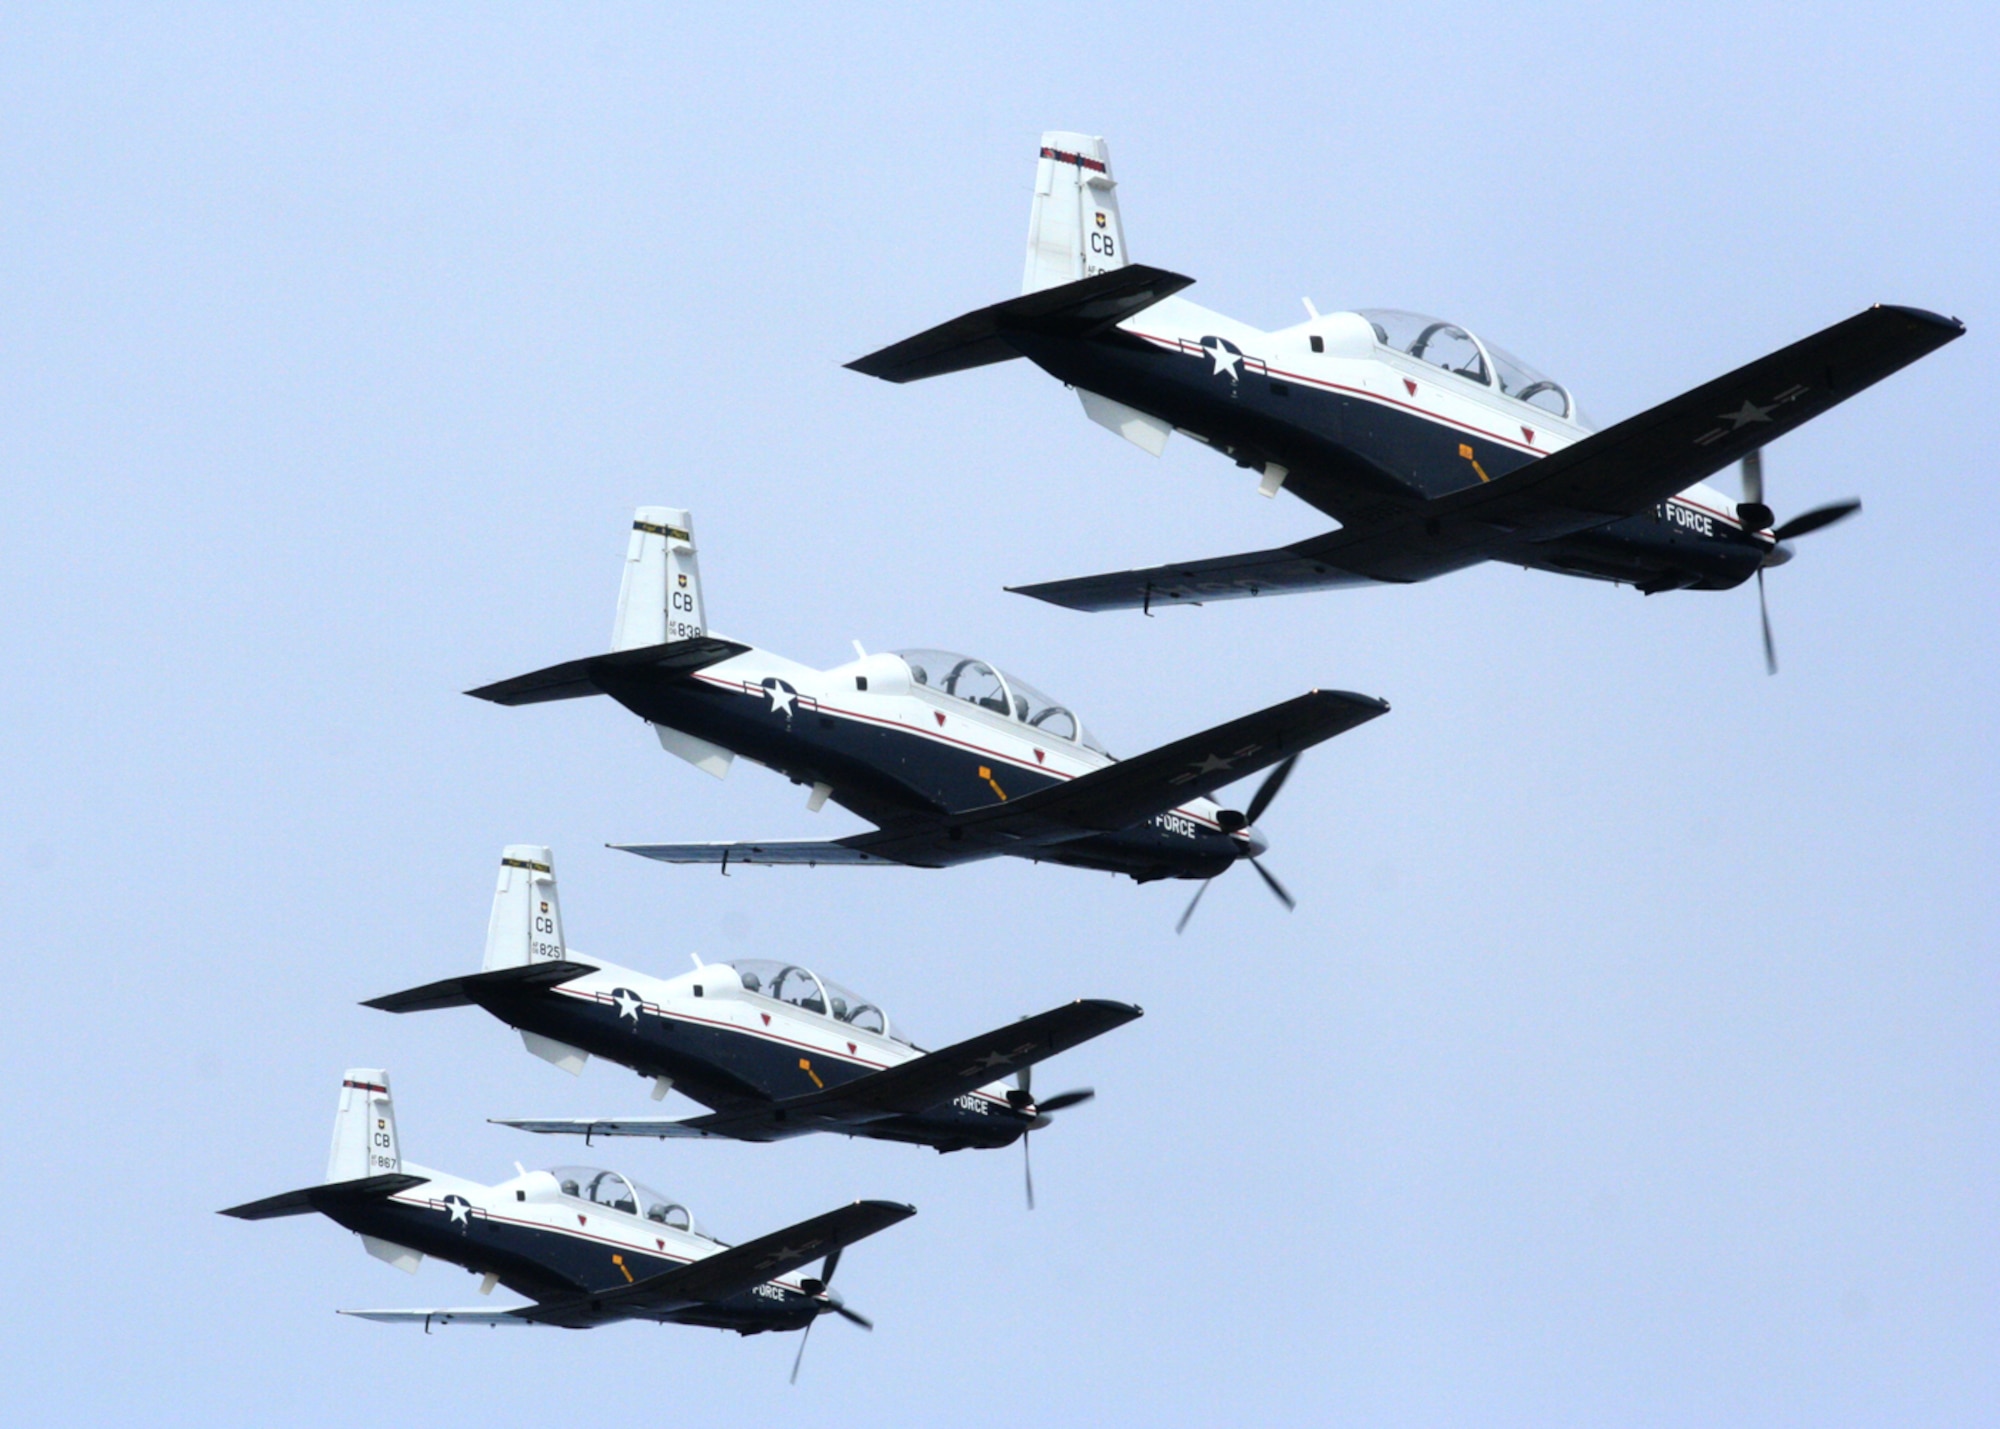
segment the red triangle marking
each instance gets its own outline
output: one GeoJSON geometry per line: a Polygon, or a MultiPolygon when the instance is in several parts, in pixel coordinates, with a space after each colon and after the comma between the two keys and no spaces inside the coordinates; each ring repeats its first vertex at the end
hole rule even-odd
{"type": "Polygon", "coordinates": [[[942,727],[946,721],[946,715],[942,712],[933,711],[938,726],[942,727]]]}
{"type": "Polygon", "coordinates": [[[1033,751],[1037,759],[1038,764],[1045,763],[1045,752],[1041,749],[1037,748],[1033,751]]]}
{"type": "Polygon", "coordinates": [[[664,1240],[656,1237],[656,1246],[663,1251],[664,1249],[664,1240]]]}
{"type": "Polygon", "coordinates": [[[1404,378],[1403,380],[1409,395],[1414,396],[1417,391],[1417,384],[1413,379],[1404,378]]]}
{"type": "Polygon", "coordinates": [[[587,1217],[579,1212],[577,1218],[581,1226],[587,1222],[587,1217]]]}
{"type": "Polygon", "coordinates": [[[761,1015],[764,1025],[770,1025],[771,1019],[770,1014],[766,1013],[762,1013],[761,1015]]]}
{"type": "Polygon", "coordinates": [[[850,1054],[853,1054],[857,1053],[857,1044],[850,1041],[847,1044],[850,1054]]]}
{"type": "Polygon", "coordinates": [[[1533,443],[1535,439],[1534,430],[1524,425],[1521,429],[1524,433],[1524,437],[1529,444],[1533,443]]]}

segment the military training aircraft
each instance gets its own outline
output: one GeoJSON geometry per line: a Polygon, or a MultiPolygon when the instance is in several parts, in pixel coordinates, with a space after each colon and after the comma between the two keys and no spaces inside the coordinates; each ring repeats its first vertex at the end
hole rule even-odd
{"type": "Polygon", "coordinates": [[[1179,430],[1258,473],[1265,497],[1286,489],[1340,523],[1338,530],[1291,546],[1012,588],[1079,611],[1143,608],[1368,584],[1416,582],[1488,560],[1632,585],[1644,592],[1730,589],[1757,575],[1768,667],[1776,668],[1761,573],[1791,558],[1789,542],[1853,513],[1859,501],[1829,503],[1779,524],[1764,498],[1760,448],[1963,333],[1962,322],[1909,307],[1877,306],[1617,424],[1593,432],[1566,387],[1452,322],[1400,311],[1316,312],[1295,326],[1266,332],[1175,296],[1194,279],[1128,261],[1106,143],[1099,137],[1052,131],[1041,138],[1022,296],[973,312],[847,364],[860,372],[900,383],[1024,356],[1077,391],[1088,416],[1156,456],[1179,430]],[[1742,501],[1699,483],[1736,461],[1744,462],[1742,501]]]}
{"type": "Polygon", "coordinates": [[[1292,898],[1258,860],[1268,845],[1254,825],[1284,783],[1300,751],[1386,712],[1385,702],[1351,693],[1317,690],[1122,761],[1109,755],[1069,708],[980,659],[931,649],[868,655],[824,672],[708,632],[690,520],[687,511],[647,506],[637,511],[629,541],[611,653],[568,662],[468,692],[497,704],[521,705],[605,694],[650,723],[665,749],[719,778],[738,754],[812,788],[807,808],[817,811],[830,798],[880,827],[833,841],[626,845],[628,851],[675,863],[901,865],[940,868],[1000,854],[1126,874],[1141,882],[1164,878],[1209,879],[1247,860],[1288,908],[1292,898]],[[1275,764],[1244,811],[1224,809],[1209,798],[1215,790],[1275,764]]]}
{"type": "Polygon", "coordinates": [[[1050,1115],[1094,1096],[1087,1088],[1036,1101],[1028,1071],[1036,1063],[1142,1016],[1139,1008],[1103,1000],[1079,1000],[934,1052],[921,1051],[878,1005],[795,964],[757,960],[703,964],[675,978],[659,978],[580,955],[565,942],[551,849],[514,844],[503,851],[481,971],[371,1000],[363,1005],[397,1013],[476,1005],[520,1031],[529,1051],[574,1074],[595,1054],[652,1080],[655,1101],[675,1088],[715,1111],[688,1120],[644,1117],[502,1121],[535,1132],[775,1141],[819,1131],[928,1145],[940,1151],[1006,1146],[1049,1123],[1050,1115]],[[1020,1078],[1011,1090],[995,1080],[1009,1072],[1020,1078]]]}
{"type": "Polygon", "coordinates": [[[613,1171],[578,1167],[528,1172],[492,1187],[409,1164],[400,1159],[389,1081],[381,1070],[355,1068],[343,1077],[326,1182],[224,1210],[223,1214],[250,1221],[317,1212],[361,1236],[368,1253],[414,1274],[426,1254],[482,1275],[481,1294],[501,1284],[533,1301],[514,1308],[403,1309],[343,1311],[361,1318],[394,1323],[560,1326],[579,1329],[627,1319],[711,1326],[749,1334],[807,1329],[819,1315],[831,1312],[869,1329],[873,1326],[828,1288],[843,1248],[914,1215],[914,1207],[883,1201],[861,1201],[731,1247],[700,1230],[686,1207],[613,1171]],[[793,1273],[821,1259],[826,1262],[817,1278],[799,1278],[793,1273]]]}

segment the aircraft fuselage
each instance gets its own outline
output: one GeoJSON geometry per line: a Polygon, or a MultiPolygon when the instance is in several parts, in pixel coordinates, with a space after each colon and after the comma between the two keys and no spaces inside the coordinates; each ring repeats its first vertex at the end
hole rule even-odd
{"type": "MultiPolygon", "coordinates": [[[[870,657],[824,672],[760,651],[751,651],[669,684],[603,676],[604,691],[643,718],[776,770],[801,785],[825,785],[832,800],[882,827],[912,815],[926,818],[977,809],[1047,788],[1111,763],[1110,757],[1069,740],[1045,736],[1001,713],[926,688],[884,689],[898,678],[896,656],[870,657]]],[[[1218,806],[1209,799],[1192,800],[1139,826],[1034,848],[1021,857],[1150,878],[1210,878],[1234,865],[1247,845],[1247,833],[1226,834],[1217,822],[1218,806]]]]}
{"type": "MultiPolygon", "coordinates": [[[[705,1236],[560,1193],[548,1172],[533,1172],[493,1187],[408,1165],[403,1169],[430,1179],[386,1198],[328,1208],[323,1213],[349,1230],[452,1263],[478,1274],[493,1274],[511,1290],[540,1302],[591,1291],[617,1289],[713,1254],[723,1247],[705,1236]]],[[[783,1277],[725,1299],[673,1308],[637,1311],[634,1318],[735,1330],[744,1334],[802,1329],[821,1311],[793,1277],[783,1277]]]]}
{"type": "MultiPolygon", "coordinates": [[[[1268,334],[1171,296],[1105,334],[1085,339],[1010,332],[1005,340],[1051,376],[1149,415],[1255,470],[1283,467],[1283,488],[1341,522],[1410,509],[1511,473],[1588,435],[1588,428],[1451,371],[1392,351],[1344,352],[1327,341],[1327,319],[1268,334]]],[[[1770,536],[1743,529],[1732,499],[1699,484],[1645,513],[1549,540],[1517,539],[1497,528],[1460,541],[1456,552],[1359,549],[1328,561],[1364,582],[1420,579],[1487,560],[1659,589],[1730,589],[1751,577],[1773,549],[1770,536]]]]}

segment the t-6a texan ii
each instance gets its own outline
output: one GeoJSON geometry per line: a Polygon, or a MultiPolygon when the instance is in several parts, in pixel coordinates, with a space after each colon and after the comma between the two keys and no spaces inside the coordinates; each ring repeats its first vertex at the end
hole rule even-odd
{"type": "MultiPolygon", "coordinates": [[[[1294,545],[1015,588],[1079,611],[1141,608],[1366,584],[1417,582],[1487,560],[1632,585],[1647,593],[1737,587],[1770,566],[1790,559],[1789,541],[1850,515],[1860,502],[1841,500],[1779,522],[1764,501],[1760,448],[1963,333],[1962,322],[1913,308],[1879,305],[1615,425],[1596,431],[1580,416],[1569,389],[1456,324],[1412,313],[1374,309],[1323,314],[1268,332],[1178,297],[1192,278],[1129,262],[1104,140],[1059,131],[1042,136],[1022,296],[965,315],[848,364],[852,369],[899,383],[1024,356],[1077,391],[1089,417],[1157,456],[1178,430],[1257,472],[1266,497],[1285,489],[1341,523],[1338,530],[1294,545]],[[1742,461],[1743,498],[1733,501],[1704,480],[1742,461]]],[[[1775,669],[1766,617],[1766,655],[1775,669]]]]}
{"type": "Polygon", "coordinates": [[[810,788],[809,810],[833,800],[879,827],[836,840],[628,845],[629,851],[673,863],[949,866],[1004,855],[1126,874],[1137,880],[1211,878],[1247,860],[1287,907],[1293,900],[1257,859],[1268,846],[1255,824],[1285,780],[1299,752],[1386,712],[1380,699],[1319,689],[1124,760],[1113,759],[1067,706],[977,657],[930,649],[873,654],[824,671],[711,633],[706,626],[691,520],[686,510],[644,506],[632,522],[611,652],[571,661],[468,692],[510,706],[606,694],[651,725],[666,750],[721,778],[739,755],[810,788]],[[1251,774],[1271,770],[1243,810],[1222,807],[1210,796],[1251,774]]]}

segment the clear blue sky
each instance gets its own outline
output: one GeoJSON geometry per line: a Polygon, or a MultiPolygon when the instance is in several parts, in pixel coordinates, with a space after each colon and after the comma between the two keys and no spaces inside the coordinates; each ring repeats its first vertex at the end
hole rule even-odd
{"type": "Polygon", "coordinates": [[[16,947],[0,1054],[14,1125],[0,1240],[13,1298],[0,1365],[19,1422],[891,1424],[1965,1424],[1993,1414],[2000,1377],[1994,658],[1995,23],[1987,7],[1099,7],[344,10],[16,7],[0,18],[0,578],[7,677],[0,727],[16,947]],[[1036,136],[1053,126],[1109,137],[1133,254],[1197,276],[1196,299],[1270,327],[1318,306],[1393,305],[1446,313],[1563,379],[1610,422],[1881,299],[1959,314],[1971,335],[1770,449],[1766,478],[1779,513],[1858,493],[1866,513],[1809,541],[1770,585],[1784,674],[1763,675],[1753,591],[1656,597],[1493,567],[1422,586],[1135,616],[1079,616],[1001,593],[1004,584],[1278,543],[1324,523],[1187,441],[1156,461],[1085,421],[1072,396],[1021,363],[898,390],[839,363],[1018,287],[1036,136]],[[1149,1016],[1041,1073],[1101,1096],[1035,1142],[1041,1210],[1022,1210],[1019,1158],[843,1142],[602,1152],[739,1239],[861,1194],[912,1200],[921,1216],[848,1256],[842,1287],[880,1328],[821,1327],[797,1390],[784,1383],[793,1341],[670,1328],[420,1335],[336,1319],[335,1306],[464,1303],[474,1281],[435,1262],[406,1280],[327,1222],[233,1223],[213,1210],[319,1177],[341,1068],[389,1067],[411,1158],[488,1179],[575,1153],[483,1119],[648,1109],[641,1083],[598,1065],[572,1082],[474,1012],[392,1020],[356,1001],[475,965],[499,846],[552,843],[575,945],[669,973],[697,954],[806,959],[942,1040],[1081,994],[1137,1000],[1149,1016]],[[1268,819],[1272,864],[1302,899],[1290,916],[1239,872],[1173,937],[1186,891],[1004,861],[949,873],[670,870],[605,850],[607,840],[838,835],[854,821],[754,767],[719,784],[672,760],[611,706],[498,711],[457,692],[605,642],[630,507],[690,506],[717,628],[822,665],[864,643],[975,649],[1068,699],[1115,750],[1134,751],[1318,684],[1384,695],[1394,713],[1309,755],[1268,819]]]}

